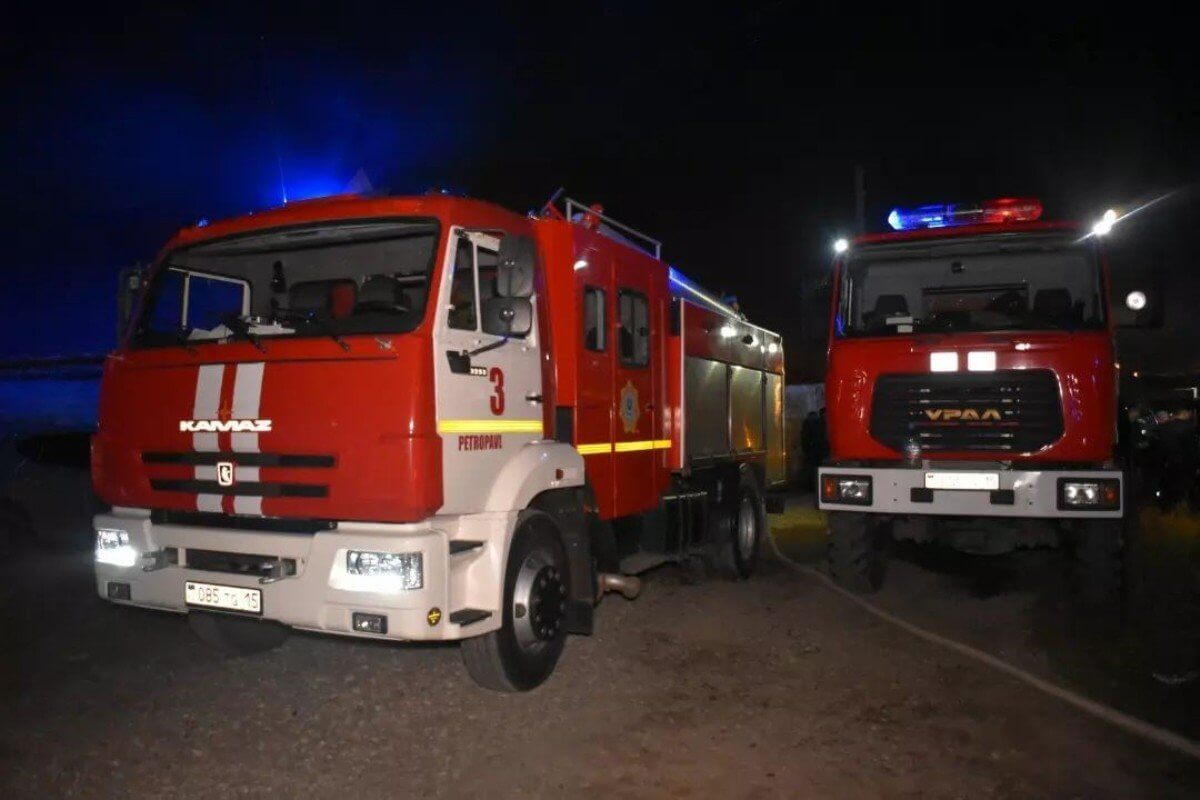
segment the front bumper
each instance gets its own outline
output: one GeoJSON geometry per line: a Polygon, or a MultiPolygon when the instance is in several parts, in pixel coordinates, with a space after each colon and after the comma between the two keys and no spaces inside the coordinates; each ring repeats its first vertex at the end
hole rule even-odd
{"type": "Polygon", "coordinates": [[[829,502],[818,492],[819,508],[832,511],[853,511],[888,514],[1044,518],[1121,518],[1122,508],[1111,510],[1067,510],[1059,508],[1058,479],[1113,479],[1121,482],[1123,495],[1123,473],[1118,470],[1016,470],[981,467],[959,468],[963,472],[986,472],[999,474],[998,490],[926,489],[927,473],[955,472],[955,468],[933,466],[923,468],[820,467],[817,486],[822,488],[824,475],[867,476],[871,479],[872,490],[869,504],[829,502]]]}
{"type": "Polygon", "coordinates": [[[312,534],[281,533],[153,523],[145,510],[117,509],[94,518],[94,527],[125,530],[140,558],[129,568],[96,562],[97,594],[115,603],[183,613],[193,609],[184,602],[185,580],[261,590],[262,618],[317,632],[400,640],[453,640],[479,635],[499,627],[505,533],[512,526],[508,514],[478,515],[464,523],[463,518],[435,518],[416,524],[340,523],[336,529],[312,534]],[[344,567],[348,550],[421,553],[423,564],[423,585],[420,589],[391,591],[363,591],[347,589],[344,567]],[[277,578],[189,568],[189,549],[291,560],[296,574],[277,578]],[[353,630],[352,615],[356,612],[387,616],[387,634],[364,634],[353,630]],[[459,625],[452,620],[454,610],[470,606],[473,611],[490,612],[482,618],[475,612],[470,622],[459,625]],[[466,532],[476,546],[451,554],[450,541],[466,532]],[[128,601],[111,596],[109,582],[129,584],[128,601]],[[165,552],[173,547],[177,563],[168,563],[150,556],[165,552]]]}

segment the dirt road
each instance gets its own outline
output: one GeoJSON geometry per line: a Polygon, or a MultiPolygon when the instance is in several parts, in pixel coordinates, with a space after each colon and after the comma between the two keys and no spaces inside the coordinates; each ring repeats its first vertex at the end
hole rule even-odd
{"type": "Polygon", "coordinates": [[[1196,797],[1200,791],[1200,766],[1126,736],[1007,679],[875,621],[813,581],[771,559],[749,583],[685,583],[673,567],[652,574],[642,598],[632,603],[611,596],[600,606],[596,636],[571,639],[557,674],[542,689],[519,697],[486,693],[468,682],[454,647],[398,647],[297,634],[277,652],[230,660],[204,649],[180,617],[111,607],[92,597],[87,555],[41,553],[8,566],[1,577],[0,796],[411,797],[1196,797]]]}

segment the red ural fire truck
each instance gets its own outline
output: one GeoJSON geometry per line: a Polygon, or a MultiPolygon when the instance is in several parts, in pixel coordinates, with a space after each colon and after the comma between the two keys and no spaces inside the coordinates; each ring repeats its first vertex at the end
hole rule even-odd
{"type": "Polygon", "coordinates": [[[1087,599],[1102,599],[1117,585],[1120,560],[1123,475],[1114,462],[1117,376],[1107,277],[1097,233],[1074,224],[1041,221],[1040,201],[1004,198],[975,205],[941,205],[895,210],[888,216],[893,232],[861,236],[846,248],[835,264],[826,386],[831,459],[819,471],[819,506],[827,511],[831,573],[842,585],[864,593],[878,589],[885,575],[887,543],[892,537],[944,542],[973,553],[1001,553],[1019,546],[1065,543],[1073,547],[1080,588],[1087,599]]]}
{"type": "Polygon", "coordinates": [[[180,231],[158,257],[121,346],[106,360],[92,460],[96,493],[113,508],[95,518],[97,589],[109,601],[184,613],[202,639],[231,651],[254,651],[279,643],[290,627],[353,636],[400,640],[461,640],[464,664],[476,682],[496,690],[527,690],[543,682],[556,665],[567,633],[590,633],[595,602],[607,588],[636,595],[637,572],[666,560],[705,555],[732,577],[752,572],[765,522],[764,493],[784,478],[781,342],[661,262],[658,243],[573,200],[525,217],[479,201],[436,194],[417,197],[346,196],[306,202],[180,231]]]}

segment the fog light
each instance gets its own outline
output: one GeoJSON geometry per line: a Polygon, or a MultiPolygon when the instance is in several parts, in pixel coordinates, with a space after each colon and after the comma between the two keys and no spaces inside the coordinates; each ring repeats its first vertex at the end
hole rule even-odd
{"type": "Polygon", "coordinates": [[[870,476],[845,475],[826,474],[822,478],[822,498],[825,502],[858,505],[872,505],[872,480],[870,476]]]}
{"type": "Polygon", "coordinates": [[[387,616],[355,612],[352,615],[352,626],[355,631],[364,633],[379,634],[387,634],[387,616]]]}
{"type": "Polygon", "coordinates": [[[95,558],[98,563],[127,568],[135,565],[139,557],[138,551],[129,544],[129,535],[125,530],[113,529],[97,529],[96,534],[95,558]]]}
{"type": "Polygon", "coordinates": [[[1058,482],[1058,505],[1061,510],[1115,510],[1120,508],[1121,489],[1119,479],[1060,478],[1058,482]]]}
{"type": "Polygon", "coordinates": [[[423,559],[421,553],[393,553],[351,550],[347,552],[346,569],[348,575],[360,579],[354,582],[364,584],[365,590],[378,591],[418,590],[423,587],[423,559]]]}
{"type": "Polygon", "coordinates": [[[111,600],[116,600],[129,601],[131,598],[131,588],[129,583],[119,582],[107,582],[106,589],[107,598],[111,600]]]}

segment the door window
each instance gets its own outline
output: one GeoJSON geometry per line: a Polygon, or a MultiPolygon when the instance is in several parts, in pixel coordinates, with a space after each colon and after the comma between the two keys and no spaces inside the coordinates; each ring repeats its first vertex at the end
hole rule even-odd
{"type": "Polygon", "coordinates": [[[621,290],[618,297],[619,335],[619,356],[622,364],[628,366],[646,366],[649,360],[649,325],[648,302],[645,296],[639,293],[627,290],[621,290]]]}
{"type": "Polygon", "coordinates": [[[477,243],[470,238],[464,236],[459,238],[456,250],[451,286],[450,310],[448,316],[448,327],[458,329],[475,331],[480,329],[480,319],[484,304],[498,296],[497,279],[498,251],[477,243]]]}
{"type": "Polygon", "coordinates": [[[450,309],[448,319],[449,328],[476,330],[478,322],[474,268],[474,245],[468,238],[459,237],[457,245],[451,286],[450,309]]]}

